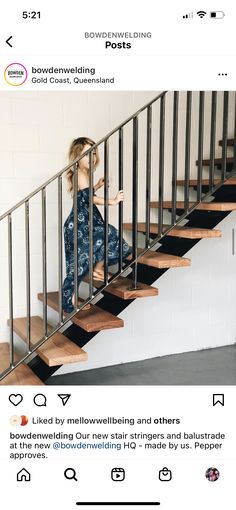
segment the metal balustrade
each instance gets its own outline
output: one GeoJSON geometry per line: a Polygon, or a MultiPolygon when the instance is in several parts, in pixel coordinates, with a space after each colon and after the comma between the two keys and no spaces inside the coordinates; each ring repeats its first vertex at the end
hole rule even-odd
{"type": "MultiPolygon", "coordinates": [[[[185,122],[184,201],[184,211],[181,216],[176,214],[178,158],[179,144],[180,92],[169,93],[164,91],[146,104],[74,161],[59,172],[0,217],[0,222],[7,220],[8,226],[6,243],[8,247],[9,314],[9,341],[10,347],[9,366],[0,376],[1,380],[33,353],[56,332],[60,330],[76,313],[105,289],[108,284],[122,274],[128,268],[132,269],[131,289],[137,289],[137,267],[138,259],[151,248],[176,225],[180,223],[201,201],[206,199],[228,178],[227,167],[227,148],[229,105],[229,92],[223,92],[223,115],[220,120],[222,127],[222,156],[221,173],[216,186],[214,184],[216,131],[218,95],[222,92],[211,91],[210,148],[209,183],[209,191],[202,196],[203,148],[205,130],[204,122],[206,111],[205,92],[199,91],[198,132],[197,196],[194,206],[189,209],[189,185],[191,169],[195,163],[190,159],[192,134],[191,128],[192,118],[192,92],[181,92],[185,96],[186,114],[185,122]],[[74,281],[75,303],[78,303],[78,212],[77,196],[78,168],[79,160],[89,153],[89,289],[88,298],[79,306],[74,305],[74,311],[65,315],[62,308],[63,252],[62,179],[67,170],[73,168],[73,177],[74,195],[73,200],[74,222],[74,281]],[[109,192],[108,188],[109,174],[109,143],[112,135],[117,134],[118,185],[121,190],[124,185],[124,150],[125,128],[128,124],[132,126],[132,168],[130,168],[130,178],[132,182],[132,260],[122,260],[123,218],[124,220],[123,202],[119,202],[118,213],[119,247],[119,257],[118,270],[108,282],[108,256],[109,192]],[[13,325],[14,317],[13,245],[12,232],[12,223],[14,214],[22,205],[25,209],[24,222],[25,235],[26,299],[27,325],[27,350],[20,359],[15,360],[14,331],[13,325]],[[33,345],[31,338],[31,309],[30,248],[31,244],[29,227],[31,201],[36,195],[41,197],[42,221],[42,278],[43,300],[43,337],[33,345]],[[48,187],[52,182],[57,182],[58,198],[58,215],[57,220],[58,242],[57,250],[58,261],[59,318],[57,326],[48,331],[47,322],[47,208],[46,203],[48,187]],[[93,282],[93,152],[96,147],[102,148],[104,159],[104,265],[105,275],[104,284],[95,290],[93,282]],[[145,211],[145,248],[138,252],[138,227],[139,205],[138,197],[139,173],[139,120],[142,113],[146,114],[145,211]],[[169,173],[171,193],[171,220],[168,230],[163,231],[163,216],[166,128],[166,100],[168,94],[172,94],[172,131],[168,133],[168,141],[171,137],[172,153],[172,168],[169,173]],[[150,205],[153,174],[158,177],[158,235],[150,237],[150,205]],[[158,168],[152,168],[152,155],[159,144],[159,155],[158,168]],[[159,108],[156,122],[154,122],[153,111],[157,104],[159,108]],[[158,133],[155,144],[153,132],[158,133]]],[[[236,102],[234,94],[235,107],[233,112],[234,120],[234,170],[236,170],[236,102]]]]}

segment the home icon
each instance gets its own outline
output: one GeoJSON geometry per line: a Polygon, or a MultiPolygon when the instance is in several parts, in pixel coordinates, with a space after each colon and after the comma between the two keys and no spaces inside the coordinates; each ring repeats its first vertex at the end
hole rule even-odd
{"type": "Polygon", "coordinates": [[[22,482],[20,481],[25,481],[29,482],[31,479],[31,474],[24,468],[22,468],[17,474],[17,481],[22,482]]]}

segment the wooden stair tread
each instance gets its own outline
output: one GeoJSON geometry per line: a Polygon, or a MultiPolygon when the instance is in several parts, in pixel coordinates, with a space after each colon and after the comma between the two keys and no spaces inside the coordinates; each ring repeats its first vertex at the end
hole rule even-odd
{"type": "MultiPolygon", "coordinates": [[[[227,139],[227,146],[234,146],[234,139],[227,139]]],[[[223,140],[220,140],[219,143],[220,146],[222,146],[223,142],[223,140]]]]}
{"type": "MultiPolygon", "coordinates": [[[[59,293],[57,292],[48,292],[47,295],[47,306],[58,312],[59,310],[59,293]]],[[[43,293],[38,293],[38,299],[43,302],[43,293]]]]}
{"type": "MultiPolygon", "coordinates": [[[[1,381],[0,380],[0,385],[45,385],[34,373],[27,364],[22,363],[1,381]]],[[[9,353],[10,351],[8,343],[0,343],[0,374],[9,367],[9,353]]]]}
{"type": "MultiPolygon", "coordinates": [[[[210,238],[217,237],[223,236],[220,230],[215,230],[205,228],[201,228],[182,226],[174,226],[170,232],[166,235],[174,237],[180,237],[192,239],[210,238]]],[[[158,225],[155,223],[150,223],[150,234],[158,234],[158,225]]],[[[138,222],[138,231],[144,233],[146,232],[146,222],[138,222]]],[[[134,224],[130,223],[124,223],[124,229],[128,230],[132,230],[134,224]]],[[[165,231],[170,226],[165,224],[164,223],[163,227],[165,231]]]]}
{"type": "Polygon", "coordinates": [[[222,233],[220,230],[214,229],[215,230],[205,228],[201,228],[182,226],[175,226],[174,228],[168,235],[175,237],[179,237],[192,239],[213,238],[218,237],[222,237],[222,233]]]}
{"type": "MultiPolygon", "coordinates": [[[[191,259],[170,254],[162,253],[163,252],[149,250],[143,255],[138,259],[138,263],[153,267],[160,269],[165,268],[191,266],[191,259]]],[[[137,253],[141,253],[143,250],[139,248],[137,253]]],[[[132,255],[126,258],[130,260],[132,259],[132,255]]]]}
{"type": "MultiPolygon", "coordinates": [[[[131,279],[120,276],[118,277],[106,287],[103,291],[109,293],[118,297],[125,300],[146,297],[154,296],[158,295],[158,289],[149,285],[145,284],[146,283],[137,282],[139,289],[135,290],[131,290],[132,283],[131,279]]],[[[103,283],[96,280],[93,280],[93,283],[96,288],[99,288],[103,283]]]]}
{"type": "MultiPolygon", "coordinates": [[[[47,295],[47,306],[58,312],[59,310],[59,295],[58,291],[54,291],[56,292],[48,292],[47,295]]],[[[38,293],[38,299],[43,302],[43,293],[38,293]]]]}
{"type": "MultiPolygon", "coordinates": [[[[215,158],[214,163],[215,167],[217,165],[222,165],[222,158],[215,158]]],[[[211,162],[210,158],[208,159],[204,159],[202,163],[204,167],[205,166],[209,166],[211,162]]],[[[234,162],[234,158],[232,157],[227,157],[226,162],[228,164],[233,164],[234,162]]],[[[198,159],[196,162],[196,166],[198,163],[198,159]]]]}
{"type": "MultiPolygon", "coordinates": [[[[232,177],[223,182],[222,181],[222,186],[232,185],[236,185],[236,177],[232,177]]],[[[189,186],[197,186],[198,182],[197,179],[190,179],[189,184],[189,186]]],[[[209,186],[209,179],[202,179],[202,186],[209,186]]],[[[184,179],[180,180],[182,179],[178,180],[177,181],[177,185],[179,186],[183,186],[185,185],[185,181],[184,179]]],[[[215,179],[214,181],[214,185],[216,185],[220,184],[221,180],[219,179],[215,179]]]]}
{"type": "MultiPolygon", "coordinates": [[[[62,364],[73,363],[87,360],[87,353],[61,333],[56,331],[52,337],[45,342],[42,346],[37,349],[37,353],[42,360],[49,366],[57,366],[62,364]]],[[[43,319],[38,316],[33,316],[31,319],[31,343],[33,347],[43,336],[43,319]]],[[[25,317],[13,319],[13,328],[16,334],[22,338],[26,343],[27,339],[27,318],[25,317]]],[[[48,332],[53,327],[48,323],[48,332]]]]}
{"type": "Polygon", "coordinates": [[[111,329],[123,327],[124,323],[122,319],[102,309],[95,305],[91,305],[90,310],[82,310],[72,317],[71,321],[83,329],[88,332],[94,332],[107,329],[111,329]]]}
{"type": "MultiPolygon", "coordinates": [[[[217,202],[213,201],[211,202],[202,202],[194,209],[198,210],[227,211],[231,211],[236,210],[236,202],[217,202]]],[[[172,201],[164,201],[163,204],[163,208],[166,209],[172,209],[172,201]]],[[[184,201],[177,201],[176,204],[176,209],[184,209],[184,201]]],[[[154,201],[150,203],[150,207],[153,208],[159,208],[159,202],[154,202],[154,201]]],[[[193,207],[195,203],[196,202],[189,202],[189,208],[193,207]]]]}
{"type": "MultiPolygon", "coordinates": [[[[123,320],[104,310],[95,305],[91,304],[90,308],[87,310],[81,310],[75,315],[71,319],[72,322],[79,326],[83,329],[88,332],[92,332],[99,331],[105,329],[110,329],[122,327],[124,326],[123,320]]],[[[59,307],[59,292],[49,292],[47,295],[47,300],[48,306],[51,306],[54,310],[58,311],[59,307]]],[[[38,294],[39,299],[41,300],[43,294],[38,294]]]]}

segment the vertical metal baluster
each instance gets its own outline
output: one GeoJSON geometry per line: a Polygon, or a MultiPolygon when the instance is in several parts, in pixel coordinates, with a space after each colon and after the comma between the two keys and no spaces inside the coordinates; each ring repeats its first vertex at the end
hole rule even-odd
{"type": "Polygon", "coordinates": [[[78,198],[77,199],[78,193],[78,163],[73,164],[73,205],[74,227],[74,300],[75,306],[74,304],[75,309],[78,309],[78,202],[77,204],[78,198]]]}
{"type": "Polygon", "coordinates": [[[92,299],[93,293],[93,151],[90,151],[89,154],[89,298],[92,299]]]}
{"type": "Polygon", "coordinates": [[[179,92],[175,91],[174,93],[173,104],[173,137],[172,160],[172,217],[171,221],[172,225],[174,225],[176,221],[176,206],[177,184],[177,169],[178,147],[178,119],[179,97],[179,92]]]}
{"type": "Polygon", "coordinates": [[[29,221],[29,202],[28,199],[25,203],[25,228],[26,250],[26,287],[27,309],[27,344],[28,350],[30,353],[31,349],[31,297],[30,290],[31,292],[30,277],[30,244],[29,221]]]}
{"type": "Polygon", "coordinates": [[[185,152],[185,178],[184,199],[184,209],[186,214],[189,208],[189,184],[190,176],[189,178],[190,170],[190,157],[191,135],[191,116],[192,96],[192,92],[188,91],[187,94],[186,115],[186,131],[185,152]]]}
{"type": "Polygon", "coordinates": [[[58,179],[58,276],[59,298],[59,322],[62,323],[63,321],[62,300],[62,176],[59,176],[58,179]]]}
{"type": "MultiPolygon", "coordinates": [[[[123,267],[123,247],[122,243],[123,235],[123,203],[122,200],[119,204],[119,272],[121,272],[123,267]]],[[[123,190],[123,128],[122,126],[119,130],[119,158],[118,162],[119,170],[119,190],[123,190]]]]}
{"type": "Polygon", "coordinates": [[[132,268],[132,289],[138,289],[137,282],[137,267],[138,245],[138,117],[134,117],[133,120],[133,183],[132,206],[132,221],[133,225],[132,236],[132,254],[134,262],[132,268]]]}
{"type": "Polygon", "coordinates": [[[108,280],[108,190],[109,168],[109,141],[107,138],[104,143],[104,180],[105,178],[104,197],[105,201],[104,208],[104,218],[105,226],[104,247],[104,259],[105,279],[104,281],[107,286],[108,280]]]}
{"type": "Polygon", "coordinates": [[[14,345],[13,318],[13,269],[12,264],[13,266],[12,259],[12,217],[10,213],[8,216],[8,256],[9,278],[9,316],[10,338],[10,344],[9,349],[10,357],[9,362],[11,367],[15,366],[14,365],[14,345]]]}
{"type": "Polygon", "coordinates": [[[229,92],[224,92],[224,96],[223,117],[223,132],[222,139],[223,137],[222,144],[222,170],[221,174],[222,180],[225,180],[226,176],[227,152],[227,145],[228,125],[228,108],[229,96],[229,92]]]}
{"type": "Polygon", "coordinates": [[[197,201],[200,202],[202,197],[202,182],[203,160],[203,151],[204,129],[204,112],[205,96],[205,92],[201,91],[199,93],[199,116],[198,137],[198,153],[197,186],[197,201]]]}
{"type": "Polygon", "coordinates": [[[44,187],[42,190],[42,256],[43,278],[43,316],[44,332],[44,336],[47,336],[47,255],[46,232],[46,190],[44,187]]]}
{"type": "Polygon", "coordinates": [[[146,227],[145,246],[147,247],[149,246],[150,228],[150,203],[151,181],[151,156],[152,122],[152,106],[148,106],[147,111],[147,128],[146,151],[146,227]]]}
{"type": "Polygon", "coordinates": [[[164,184],[164,157],[165,135],[165,96],[161,96],[160,115],[160,125],[159,148],[159,198],[158,221],[158,236],[162,236],[163,224],[163,206],[164,184]]]}
{"type": "Polygon", "coordinates": [[[216,128],[216,117],[217,97],[217,93],[216,91],[212,91],[211,108],[211,123],[210,144],[210,161],[209,182],[209,191],[212,191],[214,184],[214,178],[215,156],[215,150],[216,128]]]}
{"type": "Polygon", "coordinates": [[[233,170],[235,173],[236,169],[236,91],[234,94],[235,105],[234,108],[234,159],[233,170]]]}

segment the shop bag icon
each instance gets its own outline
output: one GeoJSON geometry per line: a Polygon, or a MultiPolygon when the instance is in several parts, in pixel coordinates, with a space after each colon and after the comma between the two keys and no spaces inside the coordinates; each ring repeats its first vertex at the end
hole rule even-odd
{"type": "Polygon", "coordinates": [[[166,481],[166,482],[171,480],[172,478],[172,474],[171,470],[170,470],[166,467],[165,467],[159,471],[159,480],[162,481],[166,481]]]}

